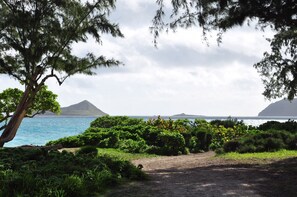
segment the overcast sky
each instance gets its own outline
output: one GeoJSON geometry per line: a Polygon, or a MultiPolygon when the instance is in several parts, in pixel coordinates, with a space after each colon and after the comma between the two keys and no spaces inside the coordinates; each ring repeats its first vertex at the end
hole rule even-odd
{"type": "MultiPolygon", "coordinates": [[[[87,44],[78,44],[73,47],[75,54],[82,55],[88,52],[93,52],[99,55],[103,54],[109,57],[113,57],[123,62],[125,66],[97,70],[97,76],[89,76],[77,75],[70,78],[60,87],[53,79],[47,82],[49,89],[58,95],[58,100],[62,106],[67,106],[87,99],[103,111],[111,115],[171,115],[180,113],[215,116],[255,116],[272,101],[268,101],[262,96],[263,86],[259,75],[252,65],[261,59],[264,52],[269,49],[269,45],[265,38],[271,36],[271,32],[257,31],[252,27],[235,28],[223,35],[223,42],[219,47],[216,43],[215,38],[209,40],[210,47],[203,41],[199,27],[185,30],[179,28],[176,33],[162,34],[158,41],[158,49],[153,46],[153,37],[148,30],[156,8],[152,0],[118,0],[117,8],[112,15],[113,20],[119,24],[126,38],[114,38],[104,35],[103,46],[99,46],[90,39],[87,44]]],[[[1,74],[0,81],[0,90],[10,87],[19,87],[17,82],[1,74]]]]}

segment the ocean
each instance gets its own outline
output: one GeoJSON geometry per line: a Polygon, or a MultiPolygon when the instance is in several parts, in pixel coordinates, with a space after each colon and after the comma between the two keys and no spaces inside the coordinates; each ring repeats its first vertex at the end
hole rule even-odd
{"type": "MultiPolygon", "coordinates": [[[[81,133],[85,131],[89,127],[91,122],[97,118],[93,117],[36,117],[31,119],[29,118],[24,119],[17,133],[15,138],[10,142],[5,144],[5,147],[12,147],[24,145],[45,145],[48,141],[57,139],[68,136],[76,135],[81,133]]],[[[242,120],[248,125],[257,126],[265,122],[272,120],[283,122],[289,119],[296,119],[296,117],[267,117],[263,118],[259,117],[238,117],[237,120],[242,120]]],[[[198,117],[200,118],[209,121],[217,119],[225,119],[229,117],[211,116],[213,117],[208,116],[206,117],[198,117]]],[[[147,120],[153,116],[132,116],[136,118],[141,118],[147,120]]],[[[188,119],[192,120],[198,118],[189,116],[188,119]]],[[[185,117],[171,117],[172,119],[183,118],[185,117]]],[[[162,117],[166,119],[170,117],[168,117],[162,117]]]]}
{"type": "Polygon", "coordinates": [[[8,147],[12,147],[24,145],[45,145],[48,141],[57,139],[68,136],[76,135],[85,131],[90,125],[91,121],[95,120],[95,117],[36,117],[32,118],[25,118],[22,123],[14,139],[3,146],[8,147]]]}

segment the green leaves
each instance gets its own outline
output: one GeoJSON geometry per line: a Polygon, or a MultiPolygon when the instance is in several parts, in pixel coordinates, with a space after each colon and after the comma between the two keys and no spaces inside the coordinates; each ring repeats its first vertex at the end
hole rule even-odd
{"type": "Polygon", "coordinates": [[[297,36],[296,29],[297,28],[293,27],[288,29],[284,29],[277,33],[272,40],[270,40],[272,51],[269,53],[266,52],[263,59],[258,63],[254,65],[262,77],[265,87],[264,96],[269,99],[273,98],[277,98],[282,96],[286,96],[289,100],[293,99],[297,92],[297,36]]]}
{"type": "MultiPolygon", "coordinates": [[[[27,116],[33,116],[37,114],[43,113],[46,111],[50,111],[56,113],[60,113],[60,106],[58,102],[56,101],[57,97],[54,93],[48,90],[46,86],[43,86],[36,96],[33,103],[32,104],[28,110],[27,108],[27,116]]],[[[0,93],[0,122],[5,119],[5,120],[11,116],[15,111],[23,95],[23,91],[20,90],[16,88],[9,88],[0,93]]]]}
{"type": "Polygon", "coordinates": [[[115,66],[121,63],[113,59],[109,59],[103,56],[93,54],[89,54],[84,57],[79,57],[73,54],[71,46],[74,42],[86,42],[89,36],[93,36],[98,44],[102,43],[101,38],[102,34],[110,34],[115,37],[123,37],[118,25],[109,21],[108,16],[110,12],[115,6],[115,0],[100,0],[84,3],[77,0],[36,0],[16,1],[9,0],[0,2],[0,61],[1,65],[0,69],[0,73],[9,75],[21,82],[27,85],[31,82],[37,79],[33,76],[37,74],[42,85],[49,77],[55,77],[61,85],[67,77],[78,73],[85,74],[95,74],[92,70],[102,66],[115,66]],[[43,68],[38,71],[38,67],[43,68]]]}
{"type": "Polygon", "coordinates": [[[0,94],[0,113],[5,114],[5,116],[9,115],[16,110],[19,99],[20,100],[23,93],[22,91],[16,88],[12,89],[13,88],[10,88],[5,90],[1,93],[0,94]]]}

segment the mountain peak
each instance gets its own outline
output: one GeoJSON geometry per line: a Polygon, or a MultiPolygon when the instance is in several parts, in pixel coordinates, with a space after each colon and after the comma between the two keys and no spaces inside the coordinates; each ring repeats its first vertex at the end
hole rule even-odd
{"type": "Polygon", "coordinates": [[[83,101],[76,104],[70,105],[71,106],[61,108],[61,115],[67,115],[72,116],[70,115],[77,116],[100,116],[107,115],[107,114],[99,109],[94,105],[90,102],[86,100],[83,101]]]}
{"type": "Polygon", "coordinates": [[[259,116],[297,116],[297,99],[294,99],[291,101],[284,99],[281,100],[273,103],[268,106],[257,115],[259,116]]]}

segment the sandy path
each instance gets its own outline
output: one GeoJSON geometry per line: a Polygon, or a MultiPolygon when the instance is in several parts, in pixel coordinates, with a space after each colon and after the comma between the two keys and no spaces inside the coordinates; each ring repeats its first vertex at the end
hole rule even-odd
{"type": "Polygon", "coordinates": [[[266,197],[279,196],[297,196],[297,174],[289,171],[281,170],[272,163],[258,165],[254,163],[247,163],[230,161],[215,157],[213,152],[206,153],[167,157],[162,157],[146,159],[142,159],[133,161],[134,165],[143,164],[143,169],[149,176],[149,180],[141,182],[133,182],[129,184],[118,187],[106,193],[106,196],[119,197],[148,197],[152,196],[161,197],[192,197],[196,196],[203,197],[232,196],[249,197],[268,196],[266,197]]]}

